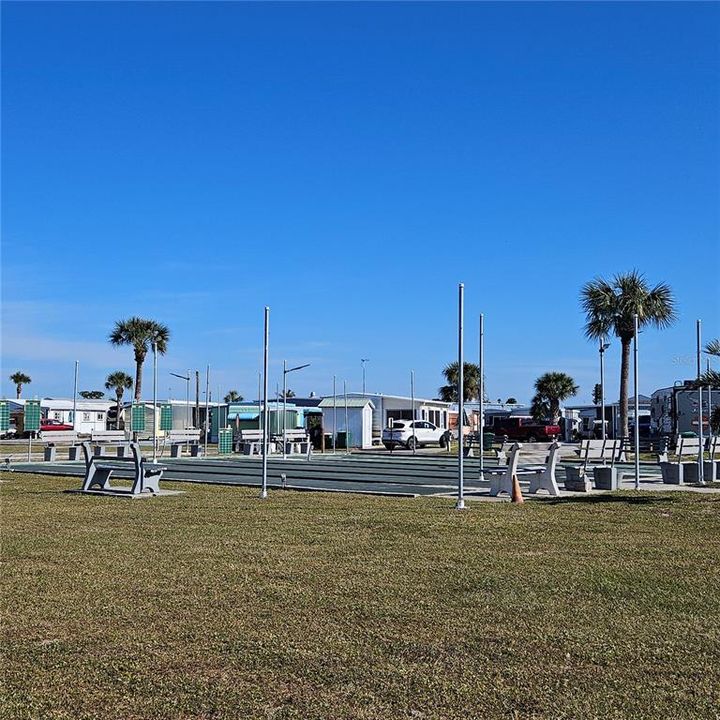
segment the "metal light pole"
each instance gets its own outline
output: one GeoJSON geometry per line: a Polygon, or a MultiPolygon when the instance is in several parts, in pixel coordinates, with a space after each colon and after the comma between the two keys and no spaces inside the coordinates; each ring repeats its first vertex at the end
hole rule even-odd
{"type": "Polygon", "coordinates": [[[263,363],[263,432],[262,436],[263,442],[262,477],[261,499],[267,498],[267,474],[268,452],[269,445],[268,440],[268,369],[269,347],[269,318],[270,310],[268,306],[265,306],[264,313],[264,340],[263,363]]]}
{"type": "Polygon", "coordinates": [[[479,381],[479,480],[484,480],[484,314],[481,313],[479,327],[479,372],[480,376],[479,381]]]}
{"type": "Polygon", "coordinates": [[[702,349],[701,332],[701,320],[698,318],[696,327],[697,341],[697,367],[698,389],[698,436],[699,440],[698,461],[698,481],[700,485],[704,485],[704,440],[703,417],[703,391],[700,379],[702,374],[701,363],[701,353],[702,349]]]}
{"type": "Polygon", "coordinates": [[[349,436],[348,413],[348,405],[347,388],[347,384],[345,380],[343,382],[344,403],[345,425],[345,446],[346,454],[349,454],[350,450],[349,445],[349,436]]]}
{"type": "Polygon", "coordinates": [[[152,342],[153,360],[153,462],[157,462],[157,379],[157,342],[152,342]]]}
{"type": "Polygon", "coordinates": [[[336,452],[336,431],[337,425],[336,421],[337,415],[336,388],[336,377],[334,374],[333,379],[333,437],[332,441],[333,449],[333,454],[337,453],[336,452]]]}
{"type": "MultiPolygon", "coordinates": [[[[206,393],[205,412],[205,427],[204,450],[204,456],[207,457],[208,437],[210,430],[209,405],[209,372],[210,368],[207,364],[206,373],[206,388],[205,395],[206,393]]],[[[218,425],[219,428],[219,422],[218,425]]]]}
{"type": "Polygon", "coordinates": [[[459,283],[458,310],[458,407],[459,411],[458,418],[458,494],[457,498],[456,509],[464,509],[465,505],[464,500],[464,465],[463,450],[464,392],[463,324],[464,306],[464,283],[459,283]]]}
{"type": "Polygon", "coordinates": [[[369,358],[361,358],[362,374],[362,392],[364,397],[366,393],[366,370],[365,363],[369,362],[369,358]]]}
{"type": "Polygon", "coordinates": [[[640,490],[640,484],[639,433],[639,379],[638,346],[639,320],[637,312],[634,315],[634,391],[635,395],[634,400],[634,412],[635,416],[634,429],[635,479],[635,490],[640,490]]]}
{"type": "MultiPolygon", "coordinates": [[[[712,385],[708,383],[707,389],[709,426],[708,430],[710,439],[712,438],[713,432],[712,425],[710,421],[712,417],[713,410],[712,399],[712,385]]],[[[710,362],[709,357],[706,362],[706,367],[708,374],[710,370],[710,362]]],[[[713,481],[714,477],[709,480],[713,481]]]]}
{"type": "Polygon", "coordinates": [[[194,420],[191,425],[194,429],[196,427],[195,422],[198,428],[200,425],[199,407],[200,389],[200,375],[199,370],[195,370],[195,415],[194,420]]]}
{"type": "Polygon", "coordinates": [[[600,366],[601,410],[601,418],[602,440],[606,440],[605,409],[604,375],[604,352],[610,347],[610,343],[604,343],[605,338],[601,336],[599,349],[600,359],[600,366]]]}
{"type": "Polygon", "coordinates": [[[76,417],[77,413],[76,411],[77,403],[78,381],[79,365],[79,361],[75,360],[74,379],[73,406],[73,421],[72,425],[74,431],[76,428],[76,417]]]}
{"type": "Polygon", "coordinates": [[[286,459],[286,418],[287,396],[287,374],[303,369],[311,365],[309,363],[287,369],[286,364],[286,359],[283,362],[283,438],[283,459],[286,459]]]}
{"type": "Polygon", "coordinates": [[[415,374],[414,370],[411,370],[410,382],[411,384],[411,400],[412,412],[413,430],[413,434],[415,437],[415,442],[413,443],[412,452],[414,456],[416,453],[416,446],[417,442],[415,424],[416,420],[415,403],[415,394],[414,390],[415,384],[415,374]]]}

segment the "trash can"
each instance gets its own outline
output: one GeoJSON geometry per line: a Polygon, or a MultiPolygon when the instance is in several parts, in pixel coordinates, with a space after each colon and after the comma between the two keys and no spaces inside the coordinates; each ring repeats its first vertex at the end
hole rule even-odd
{"type": "Polygon", "coordinates": [[[344,431],[337,432],[337,449],[347,449],[352,443],[352,433],[344,431]]]}
{"type": "Polygon", "coordinates": [[[495,434],[492,432],[485,432],[483,435],[483,450],[485,451],[492,450],[493,445],[495,440],[495,434]]]}
{"type": "Polygon", "coordinates": [[[324,446],[326,450],[330,450],[333,449],[333,437],[332,433],[324,433],[324,446]]]}

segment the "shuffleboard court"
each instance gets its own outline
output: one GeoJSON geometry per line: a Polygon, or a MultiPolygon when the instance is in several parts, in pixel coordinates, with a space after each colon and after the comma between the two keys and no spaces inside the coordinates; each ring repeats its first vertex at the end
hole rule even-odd
{"type": "MultiPolygon", "coordinates": [[[[457,459],[453,456],[347,455],[335,455],[315,456],[311,459],[270,457],[268,461],[268,485],[271,489],[284,487],[295,490],[356,493],[406,497],[454,495],[457,485],[457,459]]],[[[262,462],[260,457],[233,456],[228,458],[171,459],[159,458],[159,462],[168,467],[162,479],[171,481],[260,487],[262,477],[262,462]]],[[[23,463],[12,466],[15,471],[81,477],[85,474],[83,462],[23,463]]],[[[467,458],[465,462],[465,493],[471,497],[489,497],[489,479],[479,480],[479,463],[477,459],[467,458]]],[[[530,479],[519,467],[520,484],[526,487],[530,479]]],[[[650,473],[644,486],[656,485],[659,478],[650,473]]],[[[127,468],[119,468],[115,475],[120,479],[129,477],[127,468]]],[[[486,461],[485,468],[489,473],[498,467],[494,463],[486,461]]],[[[558,481],[562,482],[564,471],[558,467],[558,481]]],[[[537,497],[547,497],[543,492],[537,497]]]]}

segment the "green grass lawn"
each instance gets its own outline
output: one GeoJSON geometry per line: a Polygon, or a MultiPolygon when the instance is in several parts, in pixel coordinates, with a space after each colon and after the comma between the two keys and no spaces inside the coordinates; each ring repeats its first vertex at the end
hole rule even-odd
{"type": "Polygon", "coordinates": [[[5,718],[473,718],[718,718],[720,695],[720,497],[678,492],[625,494],[563,502],[473,503],[463,514],[453,510],[451,499],[404,500],[328,494],[275,492],[264,502],[252,490],[165,484],[187,492],[180,496],[134,501],[65,494],[78,480],[5,473],[1,475],[3,649],[0,717],[5,718]]]}

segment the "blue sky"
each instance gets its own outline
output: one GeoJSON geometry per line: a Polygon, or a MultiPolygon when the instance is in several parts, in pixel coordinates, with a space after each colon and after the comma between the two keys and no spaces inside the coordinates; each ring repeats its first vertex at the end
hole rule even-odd
{"type": "MultiPolygon", "coordinates": [[[[577,400],[588,400],[598,376],[596,347],[584,341],[578,295],[584,281],[638,267],[651,282],[668,281],[677,294],[680,319],[674,329],[641,335],[643,393],[693,374],[695,318],[703,318],[706,337],[720,336],[720,5],[707,3],[420,3],[251,3],[6,3],[2,4],[2,393],[12,394],[8,374],[19,368],[33,376],[30,395],[69,395],[75,358],[80,361],[80,389],[99,389],[108,371],[133,368],[131,351],[111,348],[105,340],[115,320],[137,313],[169,324],[173,337],[159,370],[160,395],[184,396],[184,384],[167,373],[211,364],[213,388],[256,396],[264,304],[271,306],[271,387],[283,362],[313,364],[290,383],[297,392],[329,393],[333,373],[359,391],[362,357],[368,357],[368,390],[408,394],[410,370],[415,369],[419,394],[435,396],[444,364],[455,357],[457,282],[466,283],[467,354],[476,355],[478,313],[486,313],[486,380],[491,397],[530,399],[534,378],[549,369],[570,372],[582,388],[577,400]]],[[[615,341],[607,356],[609,396],[616,397],[620,345],[615,341]]]]}

